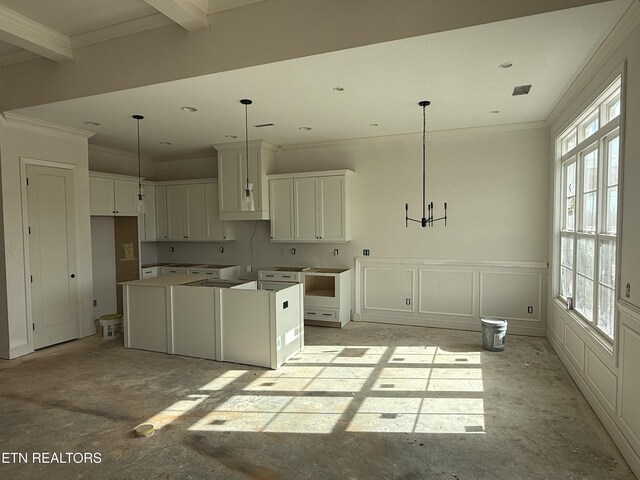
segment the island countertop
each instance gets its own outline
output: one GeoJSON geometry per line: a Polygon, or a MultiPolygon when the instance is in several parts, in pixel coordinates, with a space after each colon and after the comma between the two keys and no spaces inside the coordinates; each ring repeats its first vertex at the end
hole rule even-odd
{"type": "Polygon", "coordinates": [[[210,279],[210,277],[206,275],[190,274],[171,274],[169,275],[161,275],[161,276],[128,281],[117,283],[120,285],[155,286],[156,287],[166,287],[185,284],[198,281],[210,279]]]}

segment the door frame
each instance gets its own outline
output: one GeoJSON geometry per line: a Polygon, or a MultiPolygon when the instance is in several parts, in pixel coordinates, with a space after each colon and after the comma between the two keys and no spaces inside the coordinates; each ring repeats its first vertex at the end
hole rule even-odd
{"type": "MultiPolygon", "coordinates": [[[[24,157],[20,156],[20,174],[21,196],[24,264],[25,306],[26,316],[27,346],[29,353],[34,351],[32,320],[32,296],[30,276],[29,222],[28,211],[27,184],[26,186],[27,166],[38,166],[68,170],[72,172],[74,185],[73,189],[75,200],[78,198],[77,191],[77,165],[68,163],[24,157]]],[[[81,298],[78,287],[76,287],[78,291],[77,299],[78,323],[77,327],[78,338],[82,338],[82,309],[81,298]]],[[[79,265],[78,248],[79,243],[77,222],[78,216],[78,202],[74,200],[74,214],[76,221],[74,234],[76,238],[76,265],[79,265]]]]}

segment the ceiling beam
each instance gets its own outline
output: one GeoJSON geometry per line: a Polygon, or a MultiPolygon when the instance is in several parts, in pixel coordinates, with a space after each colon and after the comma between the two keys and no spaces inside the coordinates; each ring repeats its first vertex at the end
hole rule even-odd
{"type": "Polygon", "coordinates": [[[191,0],[145,0],[145,2],[163,14],[188,31],[192,31],[207,27],[209,26],[207,12],[203,10],[191,0]]]}
{"type": "Polygon", "coordinates": [[[50,28],[35,21],[12,10],[0,5],[0,40],[4,41],[52,60],[59,62],[73,59],[73,54],[70,38],[62,33],[50,28]]]}

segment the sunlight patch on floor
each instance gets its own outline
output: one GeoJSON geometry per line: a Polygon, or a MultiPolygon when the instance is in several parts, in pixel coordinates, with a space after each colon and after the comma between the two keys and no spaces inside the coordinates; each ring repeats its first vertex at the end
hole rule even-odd
{"type": "Polygon", "coordinates": [[[481,353],[448,351],[435,346],[309,346],[276,371],[232,370],[223,373],[199,389],[216,393],[209,395],[190,395],[149,420],[161,428],[191,410],[190,417],[200,417],[188,429],[194,431],[270,432],[324,434],[337,431],[393,433],[454,433],[485,434],[481,353]]]}

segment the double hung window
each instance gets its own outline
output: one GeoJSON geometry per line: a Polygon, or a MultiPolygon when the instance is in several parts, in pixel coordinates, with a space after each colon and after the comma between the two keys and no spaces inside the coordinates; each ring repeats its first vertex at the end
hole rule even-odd
{"type": "Polygon", "coordinates": [[[560,208],[560,231],[556,238],[559,253],[557,294],[562,300],[571,302],[577,315],[609,339],[614,338],[618,220],[621,89],[621,79],[617,78],[557,139],[556,146],[561,178],[559,201],[556,208],[560,208]]]}

